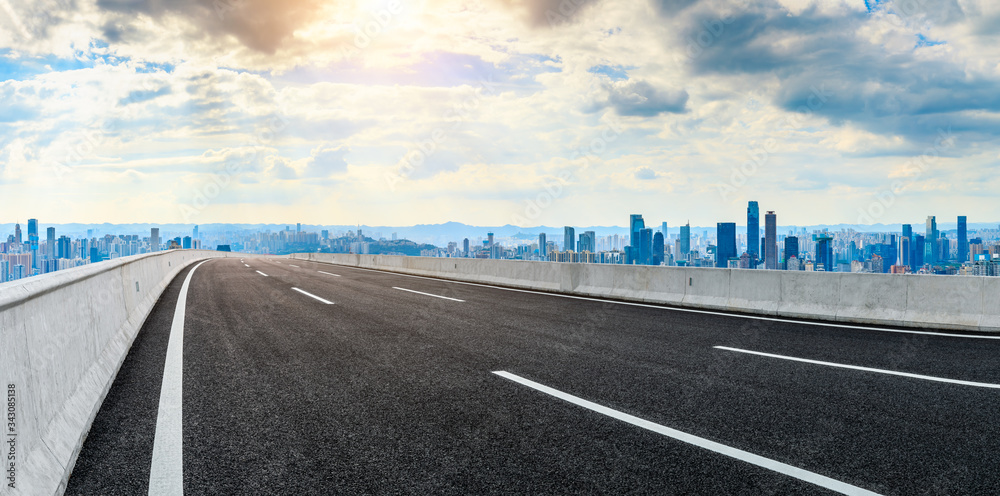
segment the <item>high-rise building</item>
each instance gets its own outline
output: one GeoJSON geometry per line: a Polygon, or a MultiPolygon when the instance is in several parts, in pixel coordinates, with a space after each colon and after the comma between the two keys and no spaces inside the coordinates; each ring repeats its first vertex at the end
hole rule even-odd
{"type": "Polygon", "coordinates": [[[956,257],[959,263],[969,261],[969,252],[967,228],[967,216],[958,216],[957,221],[957,235],[958,239],[957,246],[957,253],[956,257]]]}
{"type": "Polygon", "coordinates": [[[638,258],[638,264],[651,265],[652,263],[652,241],[653,235],[652,228],[645,228],[640,231],[640,244],[638,258]]]}
{"type": "Polygon", "coordinates": [[[182,240],[182,248],[185,249],[191,249],[192,245],[192,238],[189,236],[185,236],[182,240]]]}
{"type": "Polygon", "coordinates": [[[925,254],[928,256],[926,262],[932,264],[940,261],[939,244],[937,240],[939,237],[939,233],[936,222],[936,216],[928,216],[926,222],[925,244],[930,245],[925,248],[925,254]]]}
{"type": "Polygon", "coordinates": [[[538,252],[539,256],[544,260],[548,257],[547,246],[547,238],[545,233],[539,233],[538,252]]]}
{"type": "Polygon", "coordinates": [[[904,236],[900,238],[900,244],[901,264],[904,266],[908,266],[912,267],[911,259],[912,255],[912,243],[911,238],[904,236]]]}
{"type": "Polygon", "coordinates": [[[920,267],[924,266],[925,261],[924,257],[926,252],[925,249],[925,238],[921,235],[917,234],[913,236],[912,251],[910,260],[911,262],[911,267],[914,272],[918,271],[920,267]]]}
{"type": "Polygon", "coordinates": [[[301,232],[301,223],[297,223],[297,227],[296,231],[297,233],[301,232]]]}
{"type": "Polygon", "coordinates": [[[37,219],[28,219],[28,229],[29,249],[32,256],[32,264],[31,269],[40,269],[38,257],[39,240],[38,223],[37,219]]]}
{"type": "Polygon", "coordinates": [[[564,226],[564,251],[576,251],[575,240],[575,228],[568,226],[564,226]]]}
{"type": "Polygon", "coordinates": [[[150,245],[150,252],[159,252],[160,250],[159,228],[151,228],[150,245]]]}
{"type": "Polygon", "coordinates": [[[596,253],[596,233],[593,231],[585,231],[579,235],[579,241],[577,246],[577,250],[582,253],[583,252],[596,253]]]}
{"type": "Polygon", "coordinates": [[[676,256],[686,258],[688,253],[690,252],[690,222],[688,221],[686,225],[680,227],[680,234],[679,238],[680,246],[680,253],[676,256]]]}
{"type": "Polygon", "coordinates": [[[10,280],[10,263],[8,260],[4,260],[0,259],[0,283],[6,282],[10,280]]]}
{"type": "MultiPolygon", "coordinates": [[[[784,260],[783,265],[785,270],[789,270],[788,261],[793,257],[799,258],[799,248],[798,237],[794,236],[786,236],[784,242],[784,260]]],[[[798,270],[797,264],[794,270],[798,270]]]]}
{"type": "Polygon", "coordinates": [[[774,270],[778,269],[777,260],[777,245],[776,222],[776,215],[774,211],[767,211],[765,215],[765,245],[764,253],[765,269],[774,270]]]}
{"type": "MultiPolygon", "coordinates": [[[[736,233],[736,223],[717,223],[716,267],[723,268],[728,267],[729,258],[737,258],[736,233]]],[[[753,243],[756,244],[757,238],[755,234],[753,243]]]]}
{"type": "Polygon", "coordinates": [[[630,264],[641,263],[636,260],[638,258],[640,251],[640,231],[645,228],[644,221],[641,214],[630,214],[630,243],[631,249],[629,252],[626,263],[630,264]]]}
{"type": "Polygon", "coordinates": [[[464,238],[463,243],[463,252],[465,257],[469,257],[470,253],[470,242],[468,238],[464,238]]]}
{"type": "Polygon", "coordinates": [[[663,235],[665,241],[669,239],[668,232],[668,222],[664,221],[661,226],[661,231],[660,231],[663,235]]]}
{"type": "Polygon", "coordinates": [[[658,232],[654,234],[652,244],[652,265],[660,265],[665,261],[665,257],[664,236],[662,232],[658,232]]]}
{"type": "Polygon", "coordinates": [[[757,261],[761,259],[757,242],[760,236],[759,220],[760,220],[758,201],[749,201],[747,211],[747,243],[748,247],[747,251],[750,256],[750,268],[756,268],[757,261]]]}
{"type": "Polygon", "coordinates": [[[18,222],[15,226],[15,243],[19,245],[23,243],[21,227],[19,223],[18,222]]]}
{"type": "Polygon", "coordinates": [[[58,249],[57,258],[62,259],[69,259],[74,258],[71,249],[71,239],[67,236],[64,235],[59,238],[57,243],[58,249]]]}
{"type": "Polygon", "coordinates": [[[833,245],[832,243],[833,237],[827,234],[814,235],[814,241],[816,245],[816,250],[814,264],[814,270],[821,270],[829,272],[833,272],[835,268],[835,260],[833,254],[833,245]]]}
{"type": "Polygon", "coordinates": [[[47,233],[46,242],[46,257],[51,260],[56,259],[57,250],[55,232],[55,227],[48,227],[46,233],[47,233]]]}
{"type": "Polygon", "coordinates": [[[192,238],[193,239],[195,240],[200,239],[199,236],[199,226],[197,225],[195,225],[193,229],[192,238]]]}

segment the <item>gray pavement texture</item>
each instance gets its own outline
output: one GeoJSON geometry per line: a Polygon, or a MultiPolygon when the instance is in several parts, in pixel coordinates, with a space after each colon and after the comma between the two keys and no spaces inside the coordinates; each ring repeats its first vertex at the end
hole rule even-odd
{"type": "MultiPolygon", "coordinates": [[[[195,494],[491,494],[635,493],[644,494],[830,494],[826,489],[645,430],[558,399],[492,374],[500,369],[640,418],[883,494],[1000,494],[1000,391],[749,355],[714,349],[721,346],[962,380],[1000,384],[1000,341],[874,331],[766,321],[530,293],[309,262],[247,258],[248,268],[237,259],[211,260],[196,270],[188,297],[183,360],[184,492],[195,494]],[[329,306],[292,290],[293,286],[336,303],[329,306]],[[464,300],[459,302],[398,290],[394,286],[464,300]]],[[[144,325],[92,427],[70,479],[67,494],[138,494],[147,492],[160,386],[173,311],[186,270],[171,283],[144,325]]]]}

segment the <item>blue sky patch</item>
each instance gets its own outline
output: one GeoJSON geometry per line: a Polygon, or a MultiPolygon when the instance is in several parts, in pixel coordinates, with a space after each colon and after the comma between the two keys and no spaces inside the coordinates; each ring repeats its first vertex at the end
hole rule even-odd
{"type": "Polygon", "coordinates": [[[936,41],[927,39],[925,35],[921,34],[917,34],[918,40],[914,48],[942,45],[947,43],[944,41],[936,41]]]}
{"type": "Polygon", "coordinates": [[[633,66],[609,65],[597,65],[588,69],[588,72],[596,74],[602,74],[607,76],[613,80],[626,80],[629,78],[627,70],[628,71],[636,68],[633,66]]]}

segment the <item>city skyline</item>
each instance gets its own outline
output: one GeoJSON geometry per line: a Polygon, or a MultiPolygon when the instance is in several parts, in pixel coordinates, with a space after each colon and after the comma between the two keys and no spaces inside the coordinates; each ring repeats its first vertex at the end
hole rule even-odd
{"type": "Polygon", "coordinates": [[[334,211],[343,223],[402,225],[456,221],[480,225],[619,224],[608,204],[629,212],[653,212],[665,206],[700,205],[683,216],[696,225],[710,225],[753,198],[767,198],[788,224],[905,223],[924,210],[948,219],[974,211],[982,218],[1000,219],[1000,205],[990,201],[998,187],[997,68],[997,4],[971,0],[935,8],[923,2],[842,1],[680,2],[607,0],[557,1],[300,2],[297,9],[259,0],[216,2],[221,11],[196,2],[101,2],[84,6],[31,2],[13,3],[0,21],[0,191],[9,219],[36,217],[65,223],[100,219],[118,223],[325,222],[334,211]]]}

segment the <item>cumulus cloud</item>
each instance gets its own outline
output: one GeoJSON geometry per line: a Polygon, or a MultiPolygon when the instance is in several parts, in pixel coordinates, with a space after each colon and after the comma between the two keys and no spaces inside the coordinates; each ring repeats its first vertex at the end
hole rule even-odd
{"type": "Polygon", "coordinates": [[[608,81],[602,86],[606,94],[605,99],[594,102],[596,108],[610,107],[619,115],[626,116],[639,116],[650,117],[665,113],[681,113],[685,111],[689,96],[687,92],[683,90],[675,91],[659,89],[645,81],[631,79],[623,81],[608,81]]]}

